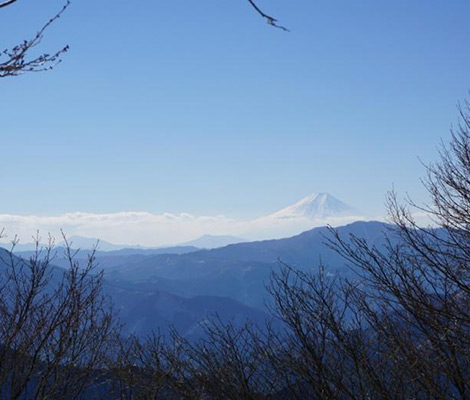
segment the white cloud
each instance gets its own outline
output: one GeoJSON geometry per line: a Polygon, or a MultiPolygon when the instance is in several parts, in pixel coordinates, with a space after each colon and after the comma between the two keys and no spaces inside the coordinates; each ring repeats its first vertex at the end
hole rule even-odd
{"type": "Polygon", "coordinates": [[[19,237],[22,243],[29,243],[38,230],[44,237],[49,233],[56,238],[60,236],[61,229],[69,237],[75,235],[97,238],[117,244],[152,246],[175,244],[191,240],[204,234],[221,235],[235,235],[251,240],[291,236],[313,227],[329,224],[338,226],[363,218],[359,217],[332,218],[321,220],[311,220],[307,218],[278,219],[271,217],[264,217],[253,220],[245,221],[228,218],[222,215],[212,216],[194,216],[187,213],[173,214],[169,213],[159,214],[154,214],[146,212],[123,212],[103,214],[76,212],[55,216],[27,216],[0,214],[0,228],[4,227],[8,237],[2,241],[10,239],[15,235],[19,237]]]}
{"type": "Polygon", "coordinates": [[[10,237],[17,235],[22,242],[27,242],[38,230],[43,234],[51,233],[55,237],[59,237],[61,228],[68,236],[77,235],[98,238],[116,243],[150,245],[157,245],[181,242],[192,239],[207,232],[218,234],[226,231],[233,221],[222,216],[210,217],[196,217],[186,213],[176,214],[167,213],[158,215],[145,212],[124,212],[101,214],[76,212],[55,216],[25,216],[0,214],[0,225],[10,237]]]}

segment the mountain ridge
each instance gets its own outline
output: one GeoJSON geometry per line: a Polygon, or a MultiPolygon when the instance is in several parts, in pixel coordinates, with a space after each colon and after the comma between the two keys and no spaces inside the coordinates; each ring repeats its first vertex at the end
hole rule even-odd
{"type": "Polygon", "coordinates": [[[328,218],[343,217],[360,216],[361,214],[358,210],[329,194],[325,192],[321,192],[319,193],[311,193],[295,203],[269,215],[268,217],[281,219],[296,218],[306,218],[316,220],[320,220],[328,218]]]}

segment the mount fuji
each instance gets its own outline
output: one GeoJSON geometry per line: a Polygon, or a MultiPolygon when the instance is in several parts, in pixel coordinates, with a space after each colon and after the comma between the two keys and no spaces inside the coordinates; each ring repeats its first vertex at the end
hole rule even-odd
{"type": "Polygon", "coordinates": [[[254,220],[250,223],[251,232],[253,237],[262,238],[278,238],[291,236],[312,228],[326,225],[337,226],[345,225],[355,221],[369,219],[362,212],[327,193],[312,193],[294,204],[288,206],[273,213],[254,220]]]}
{"type": "Polygon", "coordinates": [[[282,219],[301,218],[306,218],[314,220],[321,220],[330,218],[347,217],[358,216],[362,214],[359,211],[345,203],[339,200],[327,193],[312,193],[294,204],[278,211],[270,215],[270,218],[282,219]]]}

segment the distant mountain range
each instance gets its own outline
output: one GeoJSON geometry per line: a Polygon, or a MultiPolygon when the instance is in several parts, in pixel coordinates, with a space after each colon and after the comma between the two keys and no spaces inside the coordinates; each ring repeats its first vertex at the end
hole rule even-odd
{"type": "MultiPolygon", "coordinates": [[[[324,225],[284,239],[247,242],[240,237],[225,235],[205,235],[177,246],[147,248],[140,246],[118,245],[100,240],[96,254],[98,264],[105,272],[105,290],[112,298],[126,331],[144,335],[156,329],[166,333],[172,325],[188,338],[198,338],[202,332],[200,323],[216,313],[225,320],[231,319],[241,324],[247,317],[259,323],[270,318],[265,309],[270,300],[266,290],[271,274],[280,268],[279,260],[290,265],[307,271],[317,268],[321,260],[331,275],[353,276],[352,270],[345,265],[345,261],[325,243],[331,234],[324,225]]],[[[252,229],[257,229],[260,219],[263,227],[291,226],[297,231],[303,225],[309,228],[321,223],[347,221],[362,218],[357,210],[326,193],[319,193],[310,195],[290,206],[251,222],[252,229]]],[[[369,243],[380,246],[383,241],[383,233],[389,226],[379,222],[355,222],[338,228],[340,236],[347,238],[352,234],[365,238],[369,243]]],[[[68,241],[72,248],[80,248],[76,255],[78,263],[85,263],[90,249],[96,245],[97,239],[73,236],[68,241]]],[[[67,268],[67,261],[63,255],[63,243],[59,243],[54,263],[59,268],[67,268]]],[[[28,259],[32,255],[31,245],[18,245],[15,254],[28,259]]]]}
{"type": "MultiPolygon", "coordinates": [[[[179,333],[189,339],[199,339],[203,333],[202,323],[207,320],[217,315],[221,321],[230,322],[240,326],[248,319],[263,326],[264,322],[273,320],[266,312],[251,307],[226,297],[204,296],[197,296],[189,298],[182,297],[166,291],[153,288],[149,290],[142,288],[128,288],[118,282],[104,280],[103,293],[112,299],[114,309],[117,313],[120,323],[123,323],[123,333],[135,333],[142,336],[148,335],[153,331],[168,334],[172,328],[177,329],[179,333]]],[[[67,270],[67,265],[64,261],[62,267],[53,264],[47,284],[52,290],[62,279],[62,274],[67,270]]],[[[7,250],[0,248],[0,279],[2,279],[5,268],[12,260],[7,250]]],[[[17,270],[22,260],[13,255],[13,261],[17,270]]]]}
{"type": "MultiPolygon", "coordinates": [[[[144,247],[139,246],[123,245],[119,245],[115,244],[99,239],[95,238],[91,238],[75,235],[74,236],[68,237],[67,240],[72,249],[79,249],[90,250],[94,248],[98,245],[98,250],[108,252],[115,251],[127,248],[144,249],[144,247]]],[[[36,249],[36,243],[19,243],[15,245],[14,252],[30,252],[36,249]]],[[[6,249],[10,250],[11,246],[10,244],[0,243],[0,246],[6,249]]],[[[64,241],[60,241],[54,247],[65,247],[64,241]]],[[[45,245],[45,242],[40,244],[45,245]]]]}
{"type": "MultiPolygon", "coordinates": [[[[323,264],[327,266],[332,273],[351,274],[351,270],[345,266],[345,260],[324,243],[331,234],[326,227],[319,227],[290,238],[235,244],[211,250],[201,250],[184,254],[147,255],[136,258],[129,256],[125,259],[116,259],[111,263],[101,260],[107,279],[131,289],[164,290],[185,297],[205,295],[227,297],[253,307],[262,309],[267,299],[265,285],[269,283],[271,272],[279,268],[279,260],[292,266],[306,270],[318,267],[321,258],[323,264]]],[[[372,244],[380,243],[388,225],[378,222],[357,222],[337,229],[340,235],[346,238],[353,234],[363,237],[372,244]]]]}
{"type": "MultiPolygon", "coordinates": [[[[89,251],[96,248],[99,253],[109,253],[100,255],[105,256],[131,254],[179,254],[200,249],[211,249],[248,241],[245,239],[227,235],[211,235],[207,234],[190,241],[176,245],[152,247],[147,247],[136,245],[121,245],[115,244],[96,238],[89,238],[76,235],[66,239],[72,249],[77,249],[89,251]]],[[[37,246],[33,243],[28,243],[22,244],[20,243],[15,246],[14,253],[32,254],[35,250],[37,246]]],[[[61,241],[54,247],[59,248],[65,248],[65,242],[61,241]]],[[[11,246],[4,244],[0,244],[0,246],[8,250],[11,246]]]]}
{"type": "MultiPolygon", "coordinates": [[[[241,323],[246,317],[258,322],[269,319],[265,307],[271,300],[266,290],[271,274],[280,268],[279,260],[304,271],[316,270],[321,262],[326,266],[328,274],[356,279],[352,267],[347,265],[344,259],[329,247],[326,243],[331,234],[326,227],[311,229],[292,238],[235,244],[211,250],[201,250],[179,255],[174,254],[141,256],[135,259],[131,256],[105,264],[105,275],[108,285],[125,293],[133,299],[130,306],[126,298],[119,295],[117,301],[123,311],[123,321],[130,324],[130,330],[139,333],[148,331],[149,327],[161,324],[162,329],[168,325],[168,321],[181,327],[187,335],[200,335],[200,326],[194,321],[200,321],[215,313],[221,314],[227,319],[231,316],[241,323]]],[[[338,233],[347,240],[352,234],[361,237],[371,244],[380,247],[384,242],[384,234],[391,226],[378,222],[357,222],[337,229],[338,233]]]]}
{"type": "Polygon", "coordinates": [[[206,234],[194,240],[187,242],[181,244],[180,246],[191,246],[196,247],[200,249],[210,249],[227,246],[227,245],[239,243],[248,241],[238,237],[226,235],[212,235],[206,234]]]}
{"type": "MultiPolygon", "coordinates": [[[[329,274],[354,277],[352,270],[338,254],[325,244],[331,233],[324,227],[312,229],[290,238],[233,244],[221,248],[200,250],[190,246],[178,254],[171,254],[162,249],[160,254],[154,253],[158,250],[130,249],[97,252],[97,261],[105,273],[105,289],[112,299],[126,331],[146,336],[151,330],[168,331],[171,324],[189,338],[198,338],[202,332],[200,323],[215,314],[240,324],[247,318],[260,322],[270,318],[264,306],[270,302],[266,287],[270,281],[271,274],[280,268],[279,260],[297,268],[307,271],[316,269],[321,261],[329,274]]],[[[356,222],[339,228],[338,233],[346,239],[352,234],[362,237],[372,245],[380,246],[383,242],[384,232],[391,226],[378,222],[356,222]]],[[[59,268],[67,268],[67,262],[59,249],[54,262],[59,268]]],[[[86,263],[86,250],[77,253],[77,262],[86,263]]],[[[19,254],[27,258],[28,252],[19,254]]]]}
{"type": "MultiPolygon", "coordinates": [[[[115,251],[127,248],[144,249],[144,247],[137,245],[121,245],[115,244],[105,241],[101,239],[84,237],[82,236],[75,235],[68,238],[67,237],[67,241],[70,246],[75,249],[86,249],[88,250],[96,247],[101,251],[115,251]]],[[[62,247],[66,244],[62,241],[58,243],[58,246],[62,247]]]]}

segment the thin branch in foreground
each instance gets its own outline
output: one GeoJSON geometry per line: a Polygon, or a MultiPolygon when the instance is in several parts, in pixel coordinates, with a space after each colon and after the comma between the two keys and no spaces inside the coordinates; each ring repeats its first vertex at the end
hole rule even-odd
{"type": "Polygon", "coordinates": [[[0,8],[2,8],[10,5],[16,2],[18,0],[7,0],[1,3],[0,4],[0,8]]]}
{"type": "MultiPolygon", "coordinates": [[[[61,62],[60,56],[69,50],[69,46],[66,46],[53,54],[44,53],[37,57],[28,60],[27,57],[30,50],[39,45],[43,38],[44,33],[51,24],[61,17],[61,16],[71,3],[68,0],[61,10],[42,27],[32,39],[23,41],[22,43],[10,49],[6,49],[0,52],[0,58],[7,57],[6,61],[0,62],[0,78],[19,75],[28,72],[38,72],[53,69],[57,64],[61,62]]],[[[10,0],[0,4],[0,8],[10,4],[16,0],[10,0]]]]}
{"type": "Polygon", "coordinates": [[[266,20],[268,24],[272,26],[287,32],[290,32],[290,30],[283,26],[279,25],[278,26],[277,19],[276,19],[269,15],[268,15],[261,10],[253,0],[247,0],[250,4],[256,11],[260,16],[266,20]]]}

